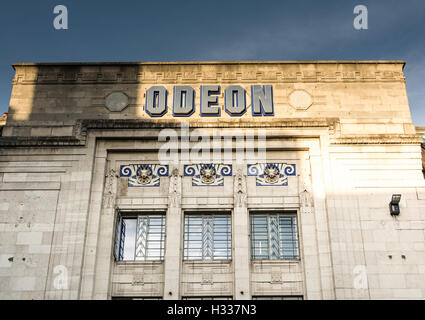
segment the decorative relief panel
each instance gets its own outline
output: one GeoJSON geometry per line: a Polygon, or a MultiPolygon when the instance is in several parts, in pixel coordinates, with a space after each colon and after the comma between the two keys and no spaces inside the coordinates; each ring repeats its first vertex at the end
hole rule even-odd
{"type": "Polygon", "coordinates": [[[247,194],[246,177],[243,173],[242,169],[239,168],[236,173],[234,181],[234,206],[237,207],[246,207],[247,205],[247,194]]]}
{"type": "Polygon", "coordinates": [[[233,271],[232,264],[228,262],[217,262],[219,261],[209,262],[204,261],[198,262],[183,263],[182,269],[181,286],[183,296],[231,296],[233,293],[233,271]]]}
{"type": "Polygon", "coordinates": [[[270,283],[273,284],[281,284],[283,282],[282,279],[282,273],[278,272],[272,272],[271,275],[271,279],[270,283]]]}
{"type": "Polygon", "coordinates": [[[248,164],[247,169],[248,176],[256,176],[256,186],[288,186],[288,176],[296,176],[296,164],[274,163],[261,164],[248,164]]]}
{"type": "Polygon", "coordinates": [[[203,273],[202,276],[202,280],[201,284],[204,285],[213,285],[214,281],[213,283],[213,274],[211,273],[203,273]]]}
{"type": "Polygon", "coordinates": [[[313,99],[312,97],[307,91],[303,90],[295,90],[288,96],[289,102],[289,104],[293,107],[298,110],[307,110],[313,103],[313,99]]]}
{"type": "Polygon", "coordinates": [[[105,100],[105,104],[109,111],[115,112],[119,112],[123,110],[127,107],[129,103],[129,99],[127,95],[122,92],[113,92],[107,96],[105,100]]]}
{"type": "Polygon", "coordinates": [[[251,285],[252,291],[252,295],[303,295],[303,279],[304,279],[302,266],[300,262],[287,262],[277,260],[273,261],[264,261],[260,262],[256,261],[252,263],[251,285]]]}
{"type": "Polygon", "coordinates": [[[114,181],[118,176],[115,169],[110,169],[106,175],[105,188],[103,198],[103,207],[106,208],[112,208],[114,199],[114,191],[113,189],[114,181]]]}
{"type": "Polygon", "coordinates": [[[188,176],[192,177],[192,186],[224,186],[224,176],[232,176],[232,165],[220,164],[195,164],[193,165],[184,165],[184,176],[188,176]]]}
{"type": "Polygon", "coordinates": [[[144,164],[131,164],[133,165],[120,166],[120,178],[128,178],[128,187],[160,187],[160,177],[168,177],[169,173],[168,165],[144,164]]]}
{"type": "Polygon", "coordinates": [[[131,285],[134,286],[139,286],[143,287],[145,284],[144,278],[144,274],[142,273],[136,273],[134,274],[133,275],[133,279],[131,285]]]}
{"type": "Polygon", "coordinates": [[[181,177],[177,168],[173,168],[170,178],[169,193],[168,198],[169,204],[169,208],[181,208],[182,194],[181,177]]]}
{"type": "Polygon", "coordinates": [[[164,277],[164,263],[151,262],[153,263],[123,263],[115,264],[112,277],[111,292],[112,296],[127,296],[131,297],[138,296],[142,297],[146,296],[150,297],[154,296],[163,297],[164,277]]]}

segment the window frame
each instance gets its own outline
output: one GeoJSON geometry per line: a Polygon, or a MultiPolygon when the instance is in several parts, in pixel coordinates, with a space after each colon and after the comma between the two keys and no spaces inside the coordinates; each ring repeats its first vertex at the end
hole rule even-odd
{"type": "Polygon", "coordinates": [[[111,300],[163,300],[163,297],[161,296],[113,296],[112,295],[111,300]]]}
{"type": "Polygon", "coordinates": [[[115,221],[115,232],[113,249],[113,253],[114,261],[120,263],[145,263],[164,262],[165,258],[166,244],[166,231],[167,215],[165,210],[117,210],[117,215],[115,221]],[[163,232],[158,234],[161,234],[161,238],[158,242],[163,244],[159,247],[160,252],[160,259],[147,259],[147,256],[145,255],[144,259],[136,259],[137,244],[138,222],[140,216],[159,216],[163,218],[163,222],[160,227],[163,227],[163,232]],[[135,241],[134,255],[134,259],[128,260],[121,259],[121,255],[124,249],[123,245],[124,243],[122,239],[122,221],[125,219],[132,219],[136,220],[135,241]],[[118,239],[118,235],[120,236],[118,239]]]}
{"type": "MultiPolygon", "coordinates": [[[[252,262],[261,261],[294,261],[298,262],[301,261],[301,250],[300,227],[300,221],[299,217],[298,210],[292,209],[294,210],[258,209],[253,210],[249,210],[248,214],[249,224],[249,238],[250,258],[252,262]],[[278,218],[283,215],[294,216],[296,220],[296,233],[297,255],[295,258],[285,259],[284,257],[280,258],[272,258],[272,255],[270,253],[270,238],[269,225],[268,223],[270,215],[278,215],[278,218]],[[252,215],[263,215],[267,216],[267,231],[268,253],[268,258],[256,258],[253,251],[254,249],[252,245],[254,234],[252,224],[252,215]]],[[[282,241],[279,231],[279,248],[282,241]]]]}
{"type": "Polygon", "coordinates": [[[200,301],[201,300],[205,301],[216,300],[234,300],[233,297],[234,296],[184,296],[180,299],[182,300],[191,301],[191,300],[196,301],[196,300],[200,301]]]}
{"type": "MultiPolygon", "coordinates": [[[[232,210],[226,209],[215,209],[196,210],[190,209],[192,210],[183,210],[181,227],[182,233],[181,237],[182,241],[181,258],[183,262],[204,262],[208,263],[221,262],[231,262],[233,259],[233,214],[232,210]],[[213,257],[210,259],[205,259],[201,258],[193,259],[195,258],[188,259],[185,253],[186,249],[186,241],[190,241],[185,239],[186,237],[186,216],[206,216],[208,215],[217,216],[228,216],[229,218],[230,230],[228,234],[229,240],[224,240],[230,242],[228,247],[229,253],[226,259],[217,259],[213,257]]],[[[214,247],[212,250],[214,251],[214,247]]]]}
{"type": "Polygon", "coordinates": [[[258,295],[256,296],[252,296],[252,300],[260,301],[263,300],[285,301],[300,301],[304,300],[304,296],[302,295],[291,295],[273,296],[269,296],[271,295],[264,296],[258,295]]]}

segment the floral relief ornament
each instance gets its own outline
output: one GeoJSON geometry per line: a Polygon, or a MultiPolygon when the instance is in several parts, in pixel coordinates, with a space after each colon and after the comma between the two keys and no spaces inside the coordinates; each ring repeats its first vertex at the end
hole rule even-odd
{"type": "Polygon", "coordinates": [[[190,165],[184,165],[184,177],[192,177],[192,186],[224,186],[224,177],[228,176],[232,176],[232,165],[228,164],[194,164],[190,165]]]}
{"type": "Polygon", "coordinates": [[[216,172],[215,168],[211,165],[206,165],[204,166],[203,166],[200,172],[201,177],[201,181],[206,184],[213,184],[216,179],[216,172]]]}
{"type": "Polygon", "coordinates": [[[140,184],[145,185],[149,184],[152,180],[152,171],[149,167],[145,166],[143,166],[139,168],[137,172],[137,180],[140,184]]]}
{"type": "Polygon", "coordinates": [[[125,165],[120,167],[120,178],[128,178],[128,187],[160,187],[160,177],[166,177],[170,174],[168,172],[169,170],[168,165],[150,164],[131,164],[129,165],[125,165]]]}
{"type": "Polygon", "coordinates": [[[247,172],[248,176],[256,176],[256,186],[288,186],[288,176],[296,176],[296,164],[276,163],[260,163],[258,164],[251,164],[247,165],[247,172]]]}
{"type": "Polygon", "coordinates": [[[264,173],[266,182],[273,184],[277,183],[279,179],[279,171],[277,167],[273,165],[268,165],[265,169],[264,173]]]}

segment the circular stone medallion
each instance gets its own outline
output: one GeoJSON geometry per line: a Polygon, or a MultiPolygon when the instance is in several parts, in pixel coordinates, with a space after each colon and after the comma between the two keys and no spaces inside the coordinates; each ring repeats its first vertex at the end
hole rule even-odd
{"type": "Polygon", "coordinates": [[[129,103],[129,99],[127,95],[121,92],[116,92],[109,94],[106,98],[106,106],[110,111],[115,112],[119,112],[126,108],[127,107],[129,103]]]}

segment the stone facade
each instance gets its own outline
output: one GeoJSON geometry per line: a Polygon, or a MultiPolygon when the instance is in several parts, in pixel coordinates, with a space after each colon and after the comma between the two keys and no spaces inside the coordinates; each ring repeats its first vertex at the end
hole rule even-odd
{"type": "MultiPolygon", "coordinates": [[[[208,296],[242,299],[265,296],[301,296],[305,299],[425,299],[425,182],[423,173],[421,141],[412,122],[406,92],[402,61],[315,62],[205,62],[157,63],[17,64],[7,121],[0,138],[0,299],[105,299],[131,297],[174,299],[208,296]],[[216,165],[232,165],[231,173],[215,168],[215,177],[187,173],[187,168],[196,164],[187,159],[166,163],[167,171],[160,172],[159,150],[164,143],[158,140],[163,129],[179,133],[187,122],[189,133],[196,131],[205,137],[226,136],[242,137],[250,132],[266,134],[267,161],[282,169],[277,176],[265,176],[262,169],[251,169],[258,163],[248,155],[236,162],[237,143],[231,139],[229,149],[219,148],[218,153],[227,153],[230,158],[216,165]],[[166,215],[164,260],[159,261],[116,261],[114,253],[117,219],[120,212],[162,212],[166,215]],[[186,212],[212,212],[231,213],[232,229],[232,260],[188,261],[183,259],[184,216],[186,212]],[[257,212],[295,212],[298,223],[300,258],[291,260],[251,260],[250,213],[257,212]],[[219,117],[201,117],[199,108],[202,85],[239,86],[246,90],[247,112],[237,118],[225,112],[223,89],[218,96],[219,117]],[[251,114],[251,85],[273,85],[274,116],[255,116],[251,114]],[[195,112],[188,117],[173,117],[173,89],[176,85],[193,87],[195,94],[195,112]],[[146,111],[146,91],[153,86],[163,86],[168,92],[168,111],[160,117],[151,117],[146,111]],[[401,194],[400,215],[393,217],[388,209],[392,194],[401,194]],[[137,173],[140,165],[149,166],[150,173],[145,177],[137,173]],[[135,166],[136,174],[123,174],[122,167],[135,166]],[[285,172],[286,165],[295,170],[285,172]]],[[[196,141],[186,141],[188,149],[195,147],[196,141]]]]}

